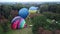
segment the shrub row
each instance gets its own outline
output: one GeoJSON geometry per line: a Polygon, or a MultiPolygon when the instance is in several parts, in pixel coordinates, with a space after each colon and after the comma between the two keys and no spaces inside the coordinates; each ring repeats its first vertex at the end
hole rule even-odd
{"type": "Polygon", "coordinates": [[[45,12],[43,13],[47,18],[52,19],[54,19],[58,21],[60,20],[60,14],[49,12],[45,12]]]}
{"type": "Polygon", "coordinates": [[[53,31],[58,29],[59,31],[60,29],[60,23],[56,23],[56,22],[51,23],[47,22],[47,19],[49,19],[45,16],[36,16],[34,17],[33,17],[31,21],[32,21],[33,25],[32,30],[33,34],[37,34],[40,27],[41,27],[41,30],[45,29],[43,30],[49,30],[53,31]]]}

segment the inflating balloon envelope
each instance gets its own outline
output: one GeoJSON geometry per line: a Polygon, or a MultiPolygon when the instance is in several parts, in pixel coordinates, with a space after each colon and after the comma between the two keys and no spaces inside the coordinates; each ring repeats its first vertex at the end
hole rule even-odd
{"type": "Polygon", "coordinates": [[[36,13],[38,8],[39,7],[35,7],[33,6],[29,8],[29,13],[36,13]]]}
{"type": "Polygon", "coordinates": [[[13,18],[11,25],[12,30],[13,29],[17,29],[24,28],[25,27],[25,23],[26,23],[24,19],[19,16],[15,16],[17,17],[13,18]]]}
{"type": "Polygon", "coordinates": [[[20,16],[25,19],[28,15],[29,13],[28,9],[26,8],[21,8],[23,9],[19,10],[19,16],[20,16]]]}

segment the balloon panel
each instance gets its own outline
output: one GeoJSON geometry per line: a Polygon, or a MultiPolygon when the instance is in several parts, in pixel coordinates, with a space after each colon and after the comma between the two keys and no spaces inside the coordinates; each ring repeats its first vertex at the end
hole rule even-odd
{"type": "Polygon", "coordinates": [[[29,13],[36,13],[38,11],[36,10],[29,10],[29,13]]]}
{"type": "Polygon", "coordinates": [[[37,10],[38,8],[39,7],[35,7],[33,6],[28,9],[30,10],[37,10]]]}
{"type": "Polygon", "coordinates": [[[18,24],[18,28],[20,28],[20,23],[21,25],[22,18],[21,18],[18,24]]]}
{"type": "Polygon", "coordinates": [[[19,20],[17,20],[12,24],[12,28],[15,29],[17,28],[17,24],[19,23],[19,20]]]}
{"type": "Polygon", "coordinates": [[[22,17],[19,16],[17,16],[14,18],[13,19],[11,22],[12,23],[18,19],[22,17]]]}
{"type": "Polygon", "coordinates": [[[24,19],[23,18],[20,24],[20,28],[23,28],[25,23],[26,23],[24,19]]]}
{"type": "Polygon", "coordinates": [[[21,8],[23,9],[19,10],[19,16],[20,16],[25,19],[28,15],[29,13],[27,8],[21,8]]]}

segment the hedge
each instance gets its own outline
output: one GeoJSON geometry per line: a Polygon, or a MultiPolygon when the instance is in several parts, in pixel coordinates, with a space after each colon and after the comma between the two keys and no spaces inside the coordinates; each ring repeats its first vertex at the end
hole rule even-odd
{"type": "Polygon", "coordinates": [[[51,23],[47,22],[47,19],[49,19],[45,16],[37,16],[33,17],[31,21],[32,21],[33,25],[32,30],[33,34],[38,34],[38,31],[40,27],[45,30],[48,30],[53,31],[58,29],[59,31],[60,29],[60,23],[59,25],[60,22],[56,23],[56,21],[51,23]]]}

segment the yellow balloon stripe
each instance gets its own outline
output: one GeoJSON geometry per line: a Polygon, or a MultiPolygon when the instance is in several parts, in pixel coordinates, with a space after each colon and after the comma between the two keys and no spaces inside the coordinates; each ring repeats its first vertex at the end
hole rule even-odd
{"type": "Polygon", "coordinates": [[[36,13],[38,11],[36,10],[29,10],[29,13],[36,13]]]}

